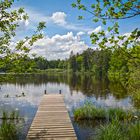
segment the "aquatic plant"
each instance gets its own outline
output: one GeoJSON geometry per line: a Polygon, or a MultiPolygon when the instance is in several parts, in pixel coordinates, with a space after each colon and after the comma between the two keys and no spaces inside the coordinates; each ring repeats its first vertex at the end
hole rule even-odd
{"type": "Polygon", "coordinates": [[[17,131],[16,124],[11,121],[5,120],[3,120],[1,125],[0,128],[0,139],[3,140],[17,140],[17,131]]]}
{"type": "Polygon", "coordinates": [[[95,107],[94,105],[90,103],[86,103],[84,106],[74,110],[74,118],[76,121],[86,119],[104,119],[105,117],[105,110],[104,109],[95,107]]]}
{"type": "Polygon", "coordinates": [[[22,118],[20,117],[18,112],[17,111],[13,111],[10,113],[9,113],[5,111],[2,112],[2,117],[0,117],[0,119],[5,120],[9,120],[7,119],[14,120],[18,120],[22,118]]]}
{"type": "Polygon", "coordinates": [[[74,110],[74,118],[77,122],[79,120],[83,120],[87,119],[85,120],[91,119],[89,120],[94,119],[101,119],[112,120],[116,118],[116,119],[123,120],[131,120],[134,116],[133,112],[128,110],[128,111],[123,110],[125,109],[119,108],[113,108],[105,109],[97,107],[96,108],[93,104],[89,103],[85,103],[87,104],[83,104],[85,105],[81,107],[74,110]]]}
{"type": "Polygon", "coordinates": [[[12,111],[10,114],[4,111],[3,111],[1,119],[2,119],[2,122],[0,128],[0,140],[17,140],[18,138],[18,133],[17,122],[16,124],[15,119],[19,119],[20,118],[17,112],[16,111],[12,111]]]}
{"type": "Polygon", "coordinates": [[[110,108],[107,110],[107,114],[109,118],[110,120],[111,118],[111,120],[116,118],[120,120],[122,120],[127,119],[128,115],[128,113],[121,108],[110,108]]]}
{"type": "Polygon", "coordinates": [[[10,115],[10,118],[13,119],[20,119],[19,114],[17,111],[12,111],[10,115]]]}
{"type": "Polygon", "coordinates": [[[128,126],[128,132],[127,135],[128,133],[128,138],[131,140],[140,140],[140,120],[137,121],[129,125],[128,126]]]}
{"type": "Polygon", "coordinates": [[[117,120],[113,120],[112,122],[103,126],[102,124],[98,130],[97,129],[97,134],[95,138],[97,140],[124,140],[123,137],[123,131],[121,130],[123,130],[121,125],[119,121],[117,120]]]}
{"type": "Polygon", "coordinates": [[[129,123],[123,123],[121,122],[117,119],[113,120],[110,123],[103,126],[104,125],[100,125],[99,129],[96,130],[96,134],[97,133],[94,139],[99,140],[140,140],[140,121],[137,121],[129,123]]]}

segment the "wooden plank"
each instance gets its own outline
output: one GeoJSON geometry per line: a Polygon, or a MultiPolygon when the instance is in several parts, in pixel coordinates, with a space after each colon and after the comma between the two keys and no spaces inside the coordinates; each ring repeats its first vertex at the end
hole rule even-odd
{"type": "Polygon", "coordinates": [[[35,117],[29,130],[28,134],[26,138],[28,140],[77,140],[77,138],[73,127],[67,110],[64,102],[63,95],[57,94],[51,94],[47,95],[44,95],[42,99],[39,107],[35,117]]]}

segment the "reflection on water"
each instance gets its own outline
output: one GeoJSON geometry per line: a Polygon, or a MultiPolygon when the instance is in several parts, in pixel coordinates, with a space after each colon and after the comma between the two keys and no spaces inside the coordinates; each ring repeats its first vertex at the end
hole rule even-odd
{"type": "MultiPolygon", "coordinates": [[[[108,107],[108,106],[128,108],[132,108],[133,106],[130,97],[127,96],[127,91],[118,83],[112,83],[107,80],[104,80],[100,81],[96,80],[92,77],[87,75],[55,75],[51,76],[47,75],[38,75],[32,74],[32,75],[26,74],[28,75],[0,75],[0,79],[1,83],[0,88],[0,109],[9,111],[14,109],[19,110],[20,114],[20,116],[24,116],[25,120],[24,126],[22,132],[21,139],[25,139],[25,137],[27,133],[33,118],[35,114],[41,98],[44,93],[45,88],[49,94],[54,94],[58,93],[60,89],[62,90],[62,94],[63,94],[65,98],[65,102],[68,109],[72,119],[72,110],[77,107],[81,106],[84,102],[88,101],[92,102],[97,106],[108,107]],[[21,96],[23,94],[21,93],[25,93],[25,97],[21,96]],[[8,95],[8,97],[5,96],[8,95]]],[[[79,125],[73,122],[77,135],[80,140],[88,139],[94,132],[92,128],[88,125],[83,124],[79,125]]]]}

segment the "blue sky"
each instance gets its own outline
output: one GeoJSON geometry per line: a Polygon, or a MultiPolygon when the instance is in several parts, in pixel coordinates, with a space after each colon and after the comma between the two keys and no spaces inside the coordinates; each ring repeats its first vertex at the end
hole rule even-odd
{"type": "MultiPolygon", "coordinates": [[[[72,50],[76,53],[78,52],[81,53],[81,52],[89,47],[93,47],[94,48],[95,47],[91,45],[90,40],[89,34],[93,31],[97,32],[101,29],[105,29],[106,27],[99,23],[96,24],[91,21],[92,14],[91,16],[87,13],[72,8],[71,5],[75,0],[21,0],[15,2],[13,8],[15,9],[20,7],[24,7],[26,12],[29,14],[30,18],[26,23],[21,23],[21,27],[18,29],[17,34],[18,35],[17,40],[22,39],[25,35],[29,35],[34,31],[36,26],[39,21],[45,21],[46,23],[47,28],[43,31],[45,37],[41,40],[36,43],[32,51],[32,53],[37,53],[37,54],[45,57],[48,59],[59,59],[57,58],[63,59],[67,58],[72,50]],[[78,15],[83,15],[86,17],[85,20],[80,20],[80,21],[77,19],[78,15]]],[[[122,34],[131,32],[132,30],[136,28],[140,28],[140,16],[138,16],[133,18],[119,21],[120,23],[120,30],[122,34]]],[[[83,0],[83,1],[86,5],[90,5],[91,0],[83,0]]],[[[108,25],[110,24],[109,22],[108,25]]]]}

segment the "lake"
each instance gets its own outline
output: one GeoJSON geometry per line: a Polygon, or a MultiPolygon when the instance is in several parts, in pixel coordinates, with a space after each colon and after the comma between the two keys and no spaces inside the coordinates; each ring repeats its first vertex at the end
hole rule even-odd
{"type": "Polygon", "coordinates": [[[135,108],[131,99],[128,95],[126,90],[120,83],[116,82],[111,82],[108,80],[97,80],[92,76],[87,74],[85,75],[77,75],[67,74],[69,75],[61,74],[50,75],[44,74],[36,74],[14,75],[6,75],[2,74],[0,77],[0,110],[5,110],[8,112],[15,110],[19,111],[21,117],[24,117],[24,121],[20,130],[20,140],[24,140],[34,117],[41,99],[44,94],[44,90],[47,90],[47,93],[52,94],[58,94],[60,89],[64,95],[65,103],[71,117],[72,122],[78,138],[80,140],[86,140],[91,138],[95,133],[95,129],[98,128],[99,122],[83,122],[79,124],[75,123],[73,119],[73,110],[78,107],[82,106],[84,103],[89,102],[93,103],[94,105],[106,108],[111,107],[121,107],[125,109],[133,109],[135,108]],[[21,96],[23,92],[26,96],[21,96]]]}

